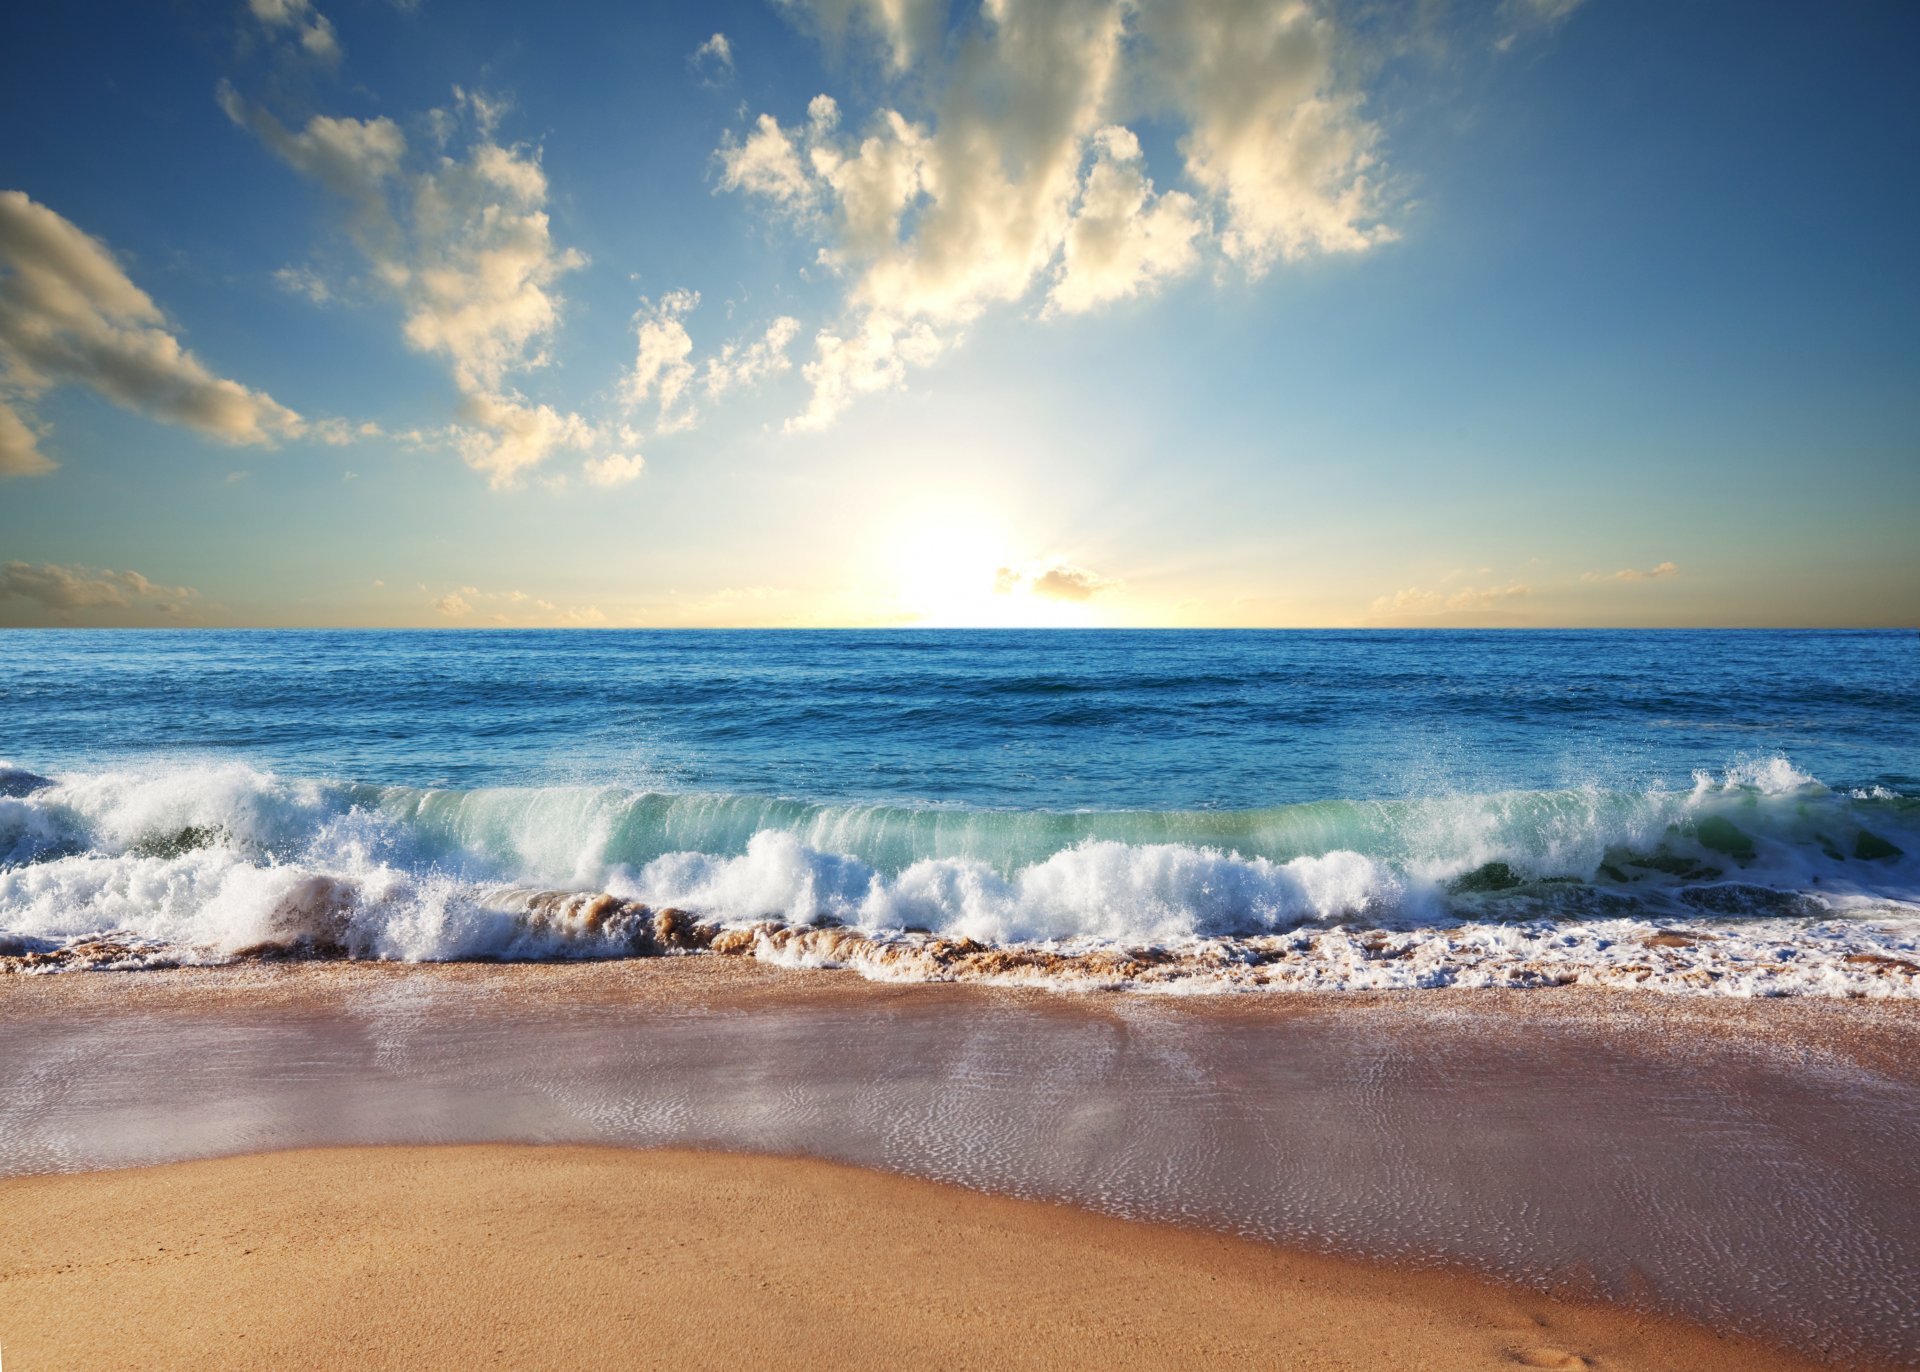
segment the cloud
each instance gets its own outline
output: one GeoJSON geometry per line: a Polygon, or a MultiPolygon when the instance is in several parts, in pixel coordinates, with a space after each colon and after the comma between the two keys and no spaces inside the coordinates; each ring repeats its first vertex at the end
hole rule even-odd
{"type": "Polygon", "coordinates": [[[393,120],[315,116],[297,130],[287,128],[265,110],[247,105],[230,86],[222,86],[219,100],[231,118],[253,131],[288,164],[328,189],[347,206],[349,232],[377,282],[400,302],[403,336],[411,349],[444,360],[462,397],[455,449],[496,487],[507,487],[561,448],[588,442],[592,429],[580,417],[529,402],[508,384],[508,377],[544,366],[564,302],[556,290],[560,277],[586,264],[583,254],[555,245],[546,208],[548,186],[537,149],[495,142],[492,131],[507,104],[457,87],[455,109],[435,111],[436,148],[414,148],[393,120]],[[474,133],[459,153],[446,148],[464,121],[474,133]]]}
{"type": "Polygon", "coordinates": [[[946,346],[943,340],[925,323],[910,324],[880,313],[868,313],[844,333],[836,329],[823,329],[815,336],[815,358],[801,370],[812,391],[807,408],[785,424],[789,431],[821,430],[829,426],[855,398],[895,389],[903,383],[909,366],[928,366],[946,346]]]}
{"type": "Polygon", "coordinates": [[[603,487],[611,487],[630,483],[642,475],[645,465],[644,457],[637,453],[626,455],[611,453],[589,461],[584,465],[584,474],[591,484],[603,487]]]}
{"type": "Polygon", "coordinates": [[[693,52],[688,59],[688,66],[702,83],[711,86],[720,85],[734,75],[734,63],[731,43],[723,33],[716,32],[693,52]]]}
{"type": "Polygon", "coordinates": [[[588,627],[607,623],[607,617],[601,609],[593,605],[562,606],[517,590],[498,592],[465,586],[431,601],[430,608],[443,618],[454,620],[474,620],[508,627],[588,627]]]}
{"type": "Polygon", "coordinates": [[[5,396],[8,418],[0,421],[0,472],[46,471],[51,463],[37,448],[32,427],[18,406],[61,384],[82,384],[127,409],[159,421],[181,425],[230,444],[267,444],[303,433],[305,420],[269,396],[213,374],[169,331],[159,307],[128,278],[105,245],[20,191],[0,191],[0,394],[5,396]]]}
{"type": "Polygon", "coordinates": [[[1448,592],[1412,587],[1403,589],[1392,595],[1379,597],[1371,604],[1375,616],[1402,617],[1422,617],[1450,614],[1454,615],[1495,610],[1531,596],[1532,590],[1528,585],[1516,582],[1503,586],[1477,587],[1471,586],[1448,592]]]}
{"type": "Polygon", "coordinates": [[[0,566],[0,607],[4,622],[17,625],[39,623],[76,623],[84,619],[131,623],[162,622],[180,617],[197,594],[191,587],[158,585],[137,571],[116,571],[76,565],[37,564],[15,561],[0,566]]]}
{"type": "Polygon", "coordinates": [[[694,345],[683,321],[699,304],[700,296],[696,291],[681,289],[668,292],[658,303],[644,300],[635,316],[637,340],[636,363],[621,381],[621,397],[630,408],[656,401],[663,428],[685,427],[670,418],[694,379],[695,369],[690,360],[694,345]]]}
{"type": "Polygon", "coordinates": [[[17,410],[0,401],[0,476],[37,475],[54,470],[57,466],[38,449],[38,435],[17,410]]]}
{"type": "Polygon", "coordinates": [[[326,65],[337,65],[342,55],[336,32],[330,20],[316,10],[308,0],[248,0],[248,8],[269,32],[283,33],[295,40],[302,52],[326,65]]]}
{"type": "Polygon", "coordinates": [[[820,428],[854,396],[891,387],[954,343],[958,330],[989,309],[1016,304],[1047,282],[1046,315],[1080,313],[1144,292],[1195,270],[1208,252],[1252,275],[1315,253],[1360,253],[1392,238],[1380,161],[1381,134],[1343,70],[1335,22],[1306,3],[1265,0],[993,0],[912,71],[945,7],[880,0],[794,0],[789,6],[831,39],[851,26],[878,34],[889,51],[889,97],[857,131],[843,128],[839,103],[824,93],[810,103],[805,121],[785,126],[770,112],[718,148],[719,187],[763,200],[776,216],[821,239],[820,264],[844,276],[843,320],[817,333],[812,401],[791,427],[820,428]],[[1177,127],[1182,171],[1197,191],[1156,190],[1128,113],[1177,127]]]}
{"type": "Polygon", "coordinates": [[[777,4],[807,24],[835,49],[845,46],[850,35],[858,35],[877,42],[884,52],[887,66],[895,73],[905,73],[916,55],[937,40],[939,24],[947,9],[946,0],[775,0],[777,4]]]}
{"type": "Polygon", "coordinates": [[[1209,227],[1193,197],[1176,191],[1155,198],[1152,181],[1144,175],[1138,138],[1124,127],[1110,126],[1094,135],[1095,157],[1083,183],[1081,197],[1063,243],[1062,260],[1047,305],[1047,312],[1082,313],[1108,302],[1132,296],[1163,281],[1185,274],[1197,263],[1196,239],[1209,227]]]}
{"type": "Polygon", "coordinates": [[[702,386],[709,399],[716,399],[729,391],[751,387],[770,377],[791,370],[792,364],[786,351],[800,329],[799,320],[789,316],[775,318],[758,339],[731,341],[723,345],[719,353],[707,360],[702,371],[702,386]]]}
{"type": "Polygon", "coordinates": [[[1568,19],[1585,0],[1505,0],[1499,11],[1499,17],[1505,31],[1494,43],[1495,49],[1503,53],[1509,51],[1520,37],[1528,31],[1552,30],[1568,19]]]}
{"type": "Polygon", "coordinates": [[[801,327],[797,318],[778,316],[759,336],[728,341],[717,353],[696,364],[693,359],[694,344],[685,322],[701,302],[697,291],[679,289],[668,292],[657,302],[643,300],[636,316],[636,356],[634,366],[621,378],[620,397],[630,409],[653,403],[657,408],[657,428],[661,433],[683,430],[698,422],[698,414],[693,403],[697,390],[711,402],[734,390],[748,388],[793,367],[786,352],[801,327]]]}
{"type": "Polygon", "coordinates": [[[1590,583],[1619,582],[1631,583],[1674,576],[1679,570],[1677,564],[1671,561],[1665,561],[1645,570],[1628,568],[1609,573],[1590,571],[1582,574],[1581,581],[1590,583]]]}
{"type": "Polygon", "coordinates": [[[315,305],[327,304],[332,296],[331,288],[326,280],[310,267],[289,265],[278,269],[273,273],[274,281],[285,292],[302,296],[315,305]]]}
{"type": "Polygon", "coordinates": [[[1270,0],[1221,0],[1203,5],[1167,0],[1142,6],[1142,32],[1149,50],[1145,78],[1163,90],[1188,130],[1180,145],[1189,177],[1223,207],[1227,219],[1221,243],[1228,256],[1257,274],[1279,259],[1294,260],[1312,253],[1359,252],[1390,239],[1378,177],[1379,127],[1364,118],[1361,93],[1342,84],[1336,60],[1340,38],[1333,20],[1306,3],[1275,4],[1270,0]]]}
{"type": "Polygon", "coordinates": [[[994,589],[997,594],[1023,594],[1075,602],[1085,602],[1101,591],[1118,588],[1119,583],[1060,559],[1002,567],[995,572],[994,589]]]}

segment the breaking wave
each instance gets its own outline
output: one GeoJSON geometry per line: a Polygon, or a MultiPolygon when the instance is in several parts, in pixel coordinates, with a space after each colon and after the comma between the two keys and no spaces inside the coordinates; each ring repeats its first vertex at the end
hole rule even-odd
{"type": "Polygon", "coordinates": [[[1264,986],[1525,985],[1581,980],[1727,993],[1920,994],[1920,798],[1830,789],[1778,757],[1762,757],[1667,790],[1514,792],[1396,800],[1330,800],[1249,811],[1051,812],[823,804],[754,796],[657,793],[610,786],[431,790],[279,776],[234,763],[45,776],[0,765],[0,955],[16,968],[218,960],[267,954],[403,959],[603,957],[707,950],[912,979],[963,977],[1194,990],[1264,986]]]}

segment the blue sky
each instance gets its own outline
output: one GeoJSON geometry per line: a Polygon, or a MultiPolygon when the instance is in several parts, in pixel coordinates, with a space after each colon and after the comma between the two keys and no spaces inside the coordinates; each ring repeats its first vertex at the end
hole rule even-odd
{"type": "Polygon", "coordinates": [[[41,7],[11,22],[0,91],[0,623],[483,624],[1900,624],[1920,618],[1920,277],[1912,265],[1920,116],[1900,91],[1920,27],[1911,5],[1660,4],[1613,0],[1403,4],[1139,0],[796,0],[678,7],[318,0],[41,7]]]}

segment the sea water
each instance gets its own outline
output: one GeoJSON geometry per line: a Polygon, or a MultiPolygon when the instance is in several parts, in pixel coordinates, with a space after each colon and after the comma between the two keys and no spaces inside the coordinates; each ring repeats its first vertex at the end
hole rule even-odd
{"type": "Polygon", "coordinates": [[[298,954],[402,959],[600,957],[704,946],[900,979],[970,977],[1169,990],[1600,983],[1717,994],[1920,995],[1920,636],[1912,632],[998,632],[354,632],[177,631],[0,633],[0,954],[45,968],[298,954]],[[646,921],[671,906],[706,932],[663,944],[646,921]]]}

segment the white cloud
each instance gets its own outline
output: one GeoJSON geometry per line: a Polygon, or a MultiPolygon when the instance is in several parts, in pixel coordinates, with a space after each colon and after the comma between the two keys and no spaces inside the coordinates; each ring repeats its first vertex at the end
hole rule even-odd
{"type": "Polygon", "coordinates": [[[645,463],[643,456],[638,453],[628,454],[610,453],[591,460],[584,465],[584,475],[591,484],[602,487],[611,487],[629,483],[639,478],[644,471],[645,463]]]}
{"type": "Polygon", "coordinates": [[[924,115],[884,103],[859,132],[843,132],[838,102],[816,96],[804,123],[785,127],[770,113],[719,148],[720,186],[765,200],[776,213],[825,238],[821,263],[846,275],[845,319],[817,335],[813,399],[793,427],[827,424],[852,395],[883,389],[954,342],[956,331],[988,309],[1019,302],[1050,281],[1046,314],[1077,313],[1147,291],[1194,269],[1209,250],[1257,276],[1279,261],[1320,253],[1364,251],[1392,237],[1380,184],[1379,134],[1342,69],[1334,21],[1302,0],[991,0],[926,63],[908,73],[909,57],[941,46],[926,40],[946,8],[868,0],[816,0],[804,10],[829,38],[854,25],[886,41],[898,88],[924,115]],[[1136,136],[1118,120],[1128,109],[1178,125],[1183,172],[1196,189],[1156,192],[1136,136]],[[913,340],[912,354],[882,352],[887,338],[913,340]]]}
{"type": "Polygon", "coordinates": [[[802,163],[799,145],[779,124],[774,115],[760,114],[751,133],[743,140],[736,141],[729,135],[717,154],[722,170],[721,187],[763,196],[789,209],[810,206],[816,198],[816,186],[808,170],[802,163]]]}
{"type": "Polygon", "coordinates": [[[0,476],[36,475],[52,471],[57,466],[38,449],[39,436],[16,409],[0,401],[0,476]]]}
{"type": "Polygon", "coordinates": [[[1102,591],[1117,588],[1119,584],[1092,571],[1058,558],[1049,560],[999,568],[995,574],[994,589],[997,594],[1022,594],[1082,603],[1102,591]]]}
{"type": "Polygon", "coordinates": [[[1373,602],[1372,609],[1376,615],[1400,617],[1467,613],[1497,609],[1531,596],[1531,586],[1516,582],[1504,586],[1466,587],[1449,592],[1413,587],[1405,588],[1392,595],[1379,597],[1373,602]]]}
{"type": "Polygon", "coordinates": [[[688,59],[689,68],[704,85],[719,85],[734,74],[734,63],[731,43],[723,33],[716,32],[693,52],[688,59]]]}
{"type": "Polygon", "coordinates": [[[1585,0],[1506,0],[1499,8],[1499,16],[1505,30],[1493,45],[1500,52],[1508,52],[1526,31],[1552,30],[1568,19],[1585,0]]]}
{"type": "Polygon", "coordinates": [[[855,398],[896,388],[904,382],[908,366],[927,366],[943,351],[944,343],[925,323],[909,324],[871,311],[856,322],[847,333],[823,328],[815,337],[815,358],[801,369],[812,390],[807,409],[786,423],[790,431],[821,430],[831,424],[855,398]]]}
{"type": "Polygon", "coordinates": [[[672,415],[694,379],[695,369],[690,359],[694,346],[683,320],[700,304],[698,292],[680,289],[669,292],[657,302],[644,301],[636,315],[637,347],[635,365],[622,380],[621,395],[626,404],[634,408],[652,401],[657,403],[662,428],[684,427],[672,415]]]}
{"type": "Polygon", "coordinates": [[[1258,274],[1279,258],[1293,260],[1315,252],[1357,252],[1391,239],[1377,177],[1380,130],[1363,116],[1360,93],[1343,84],[1337,62],[1339,35],[1332,19],[1306,3],[1265,0],[1220,0],[1203,6],[1166,0],[1142,7],[1142,31],[1147,42],[1146,79],[1163,91],[1188,130],[1181,143],[1187,175],[1222,206],[1227,221],[1221,243],[1227,255],[1258,274]]]}
{"type": "Polygon", "coordinates": [[[86,619],[105,619],[117,622],[155,622],[179,617],[198,594],[190,587],[158,585],[136,571],[116,571],[76,565],[36,564],[16,561],[0,566],[0,605],[13,606],[13,613],[1,612],[10,623],[74,623],[86,619]]]}
{"type": "Polygon", "coordinates": [[[777,4],[810,22],[830,44],[839,48],[853,32],[877,41],[884,51],[888,66],[896,73],[905,72],[917,55],[938,39],[938,27],[947,10],[946,0],[776,0],[777,4]]]}
{"type": "Polygon", "coordinates": [[[1628,568],[1609,573],[1590,571],[1582,574],[1581,580],[1588,583],[1609,582],[1620,582],[1631,583],[1674,576],[1679,570],[1677,564],[1671,561],[1664,561],[1646,570],[1628,568]]]}
{"type": "Polygon", "coordinates": [[[587,627],[607,623],[607,616],[599,607],[591,605],[563,606],[518,590],[488,591],[472,586],[463,586],[432,601],[430,607],[436,614],[451,620],[476,620],[497,625],[516,627],[587,627]]]}
{"type": "Polygon", "coordinates": [[[278,269],[273,274],[275,282],[281,289],[291,294],[303,296],[315,305],[325,304],[332,298],[330,285],[320,274],[309,267],[289,265],[278,269]]]}
{"type": "MultiPolygon", "coordinates": [[[[403,336],[414,350],[445,360],[463,397],[455,448],[497,487],[509,486],[559,449],[588,442],[593,431],[581,417],[529,402],[508,384],[509,376],[543,366],[563,308],[556,282],[586,262],[581,253],[555,245],[545,207],[549,190],[537,149],[494,142],[492,128],[507,105],[474,92],[456,90],[458,108],[477,130],[462,154],[411,149],[398,125],[384,117],[367,120],[316,116],[295,132],[223,85],[219,98],[230,117],[255,131],[283,159],[336,194],[349,206],[349,231],[375,277],[403,306],[403,336]]],[[[441,110],[440,132],[449,138],[458,120],[441,110]]]]}
{"type": "Polygon", "coordinates": [[[708,359],[702,371],[702,386],[709,399],[716,399],[729,391],[751,387],[773,376],[789,371],[792,365],[786,351],[800,330],[799,320],[789,316],[782,316],[775,319],[760,337],[751,341],[735,340],[724,344],[719,353],[708,359]]]}
{"type": "Polygon", "coordinates": [[[1126,298],[1192,269],[1199,256],[1194,242],[1208,227],[1195,199],[1177,190],[1155,197],[1152,182],[1145,176],[1137,137],[1124,127],[1110,126],[1095,135],[1095,158],[1085,178],[1079,203],[1067,231],[1057,278],[1048,298],[1048,312],[1081,313],[1111,301],[1126,298]]]}
{"type": "Polygon", "coordinates": [[[699,416],[693,404],[696,388],[711,402],[731,391],[747,388],[792,368],[787,351],[800,328],[797,318],[778,316],[758,337],[730,340],[700,365],[693,360],[694,344],[685,321],[698,307],[701,298],[696,291],[680,289],[667,292],[658,302],[644,301],[636,315],[636,357],[634,365],[622,378],[619,394],[629,409],[652,403],[657,407],[656,429],[664,433],[684,430],[697,422],[699,416]]]}
{"type": "Polygon", "coordinates": [[[123,407],[159,421],[181,425],[231,444],[267,444],[303,433],[305,420],[267,395],[213,374],[174,337],[157,305],[129,279],[105,245],[19,191],[0,192],[0,394],[6,399],[6,419],[0,419],[0,472],[45,471],[51,465],[34,443],[34,432],[19,404],[64,383],[86,386],[123,407]]]}
{"type": "Polygon", "coordinates": [[[306,54],[325,64],[337,64],[343,54],[331,20],[313,8],[310,0],[248,0],[248,9],[270,32],[284,33],[293,38],[306,54]]]}

